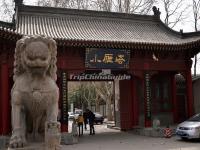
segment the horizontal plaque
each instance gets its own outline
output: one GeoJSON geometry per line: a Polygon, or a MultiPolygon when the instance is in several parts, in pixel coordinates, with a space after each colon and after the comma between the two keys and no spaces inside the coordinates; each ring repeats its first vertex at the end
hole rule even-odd
{"type": "Polygon", "coordinates": [[[112,49],[94,48],[88,48],[87,50],[86,48],[86,53],[85,64],[86,68],[90,68],[105,69],[116,69],[120,68],[125,69],[129,68],[130,50],[112,49]]]}

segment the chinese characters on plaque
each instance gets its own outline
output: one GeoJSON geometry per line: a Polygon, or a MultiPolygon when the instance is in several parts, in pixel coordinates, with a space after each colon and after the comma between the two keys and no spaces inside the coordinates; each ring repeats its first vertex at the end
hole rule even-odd
{"type": "Polygon", "coordinates": [[[61,122],[64,123],[68,124],[68,108],[67,93],[67,73],[64,71],[62,71],[61,74],[61,81],[62,79],[61,86],[62,84],[61,88],[62,96],[61,94],[62,102],[61,117],[61,122]]]}
{"type": "Polygon", "coordinates": [[[104,49],[98,48],[100,49],[94,48],[89,48],[87,49],[86,50],[86,58],[85,63],[87,68],[100,68],[98,69],[107,68],[113,69],[118,68],[125,68],[125,69],[129,68],[130,50],[111,49],[104,49]]]}
{"type": "Polygon", "coordinates": [[[145,82],[146,86],[145,84],[146,88],[146,116],[150,121],[151,117],[151,100],[150,85],[150,76],[147,72],[145,75],[145,82]]]}

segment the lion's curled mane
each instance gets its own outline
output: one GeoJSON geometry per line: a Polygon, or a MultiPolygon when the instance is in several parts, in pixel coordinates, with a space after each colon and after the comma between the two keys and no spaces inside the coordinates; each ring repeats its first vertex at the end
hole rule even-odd
{"type": "Polygon", "coordinates": [[[57,59],[56,57],[57,53],[57,49],[56,42],[52,39],[47,37],[39,36],[24,36],[23,38],[18,41],[16,45],[14,59],[15,57],[14,66],[14,74],[13,79],[14,81],[21,75],[26,72],[26,70],[23,63],[22,58],[22,54],[25,50],[26,46],[32,42],[34,42],[41,41],[47,45],[50,51],[51,55],[51,59],[49,67],[47,71],[46,75],[49,75],[52,79],[56,81],[57,79],[56,71],[57,71],[56,63],[57,59]]]}

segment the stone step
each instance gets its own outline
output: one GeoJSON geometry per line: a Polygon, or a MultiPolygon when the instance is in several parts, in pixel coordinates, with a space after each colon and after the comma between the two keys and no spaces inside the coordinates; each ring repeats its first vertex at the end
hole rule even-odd
{"type": "Polygon", "coordinates": [[[0,150],[5,149],[3,148],[8,147],[9,142],[9,138],[11,137],[8,136],[0,136],[0,150]]]}
{"type": "MultiPolygon", "coordinates": [[[[164,132],[165,128],[156,128],[158,129],[150,128],[135,128],[131,131],[135,134],[141,135],[145,136],[158,137],[165,137],[164,132]]],[[[171,128],[172,130],[172,136],[175,135],[175,131],[176,129],[175,128],[171,128]]]]}

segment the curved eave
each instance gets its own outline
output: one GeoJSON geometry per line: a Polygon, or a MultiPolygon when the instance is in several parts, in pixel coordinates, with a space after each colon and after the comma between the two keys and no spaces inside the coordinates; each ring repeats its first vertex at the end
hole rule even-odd
{"type": "Polygon", "coordinates": [[[82,47],[93,47],[97,48],[101,47],[108,48],[117,48],[130,49],[141,50],[160,51],[166,51],[164,50],[172,51],[189,50],[193,53],[191,54],[194,55],[198,53],[200,51],[198,50],[200,47],[200,39],[196,41],[186,43],[176,44],[157,43],[153,43],[137,42],[126,42],[114,41],[116,42],[110,41],[102,41],[92,40],[88,41],[82,40],[77,40],[59,39],[55,39],[60,46],[72,46],[77,47],[75,46],[82,47]]]}
{"type": "Polygon", "coordinates": [[[0,38],[2,38],[8,40],[15,41],[15,42],[21,38],[22,38],[23,35],[19,34],[15,32],[13,31],[15,30],[10,29],[0,28],[0,38]]]}
{"type": "Polygon", "coordinates": [[[180,32],[174,30],[169,27],[163,22],[159,19],[158,22],[159,20],[159,24],[163,29],[172,34],[183,39],[186,39],[192,37],[198,37],[196,36],[200,37],[200,31],[194,32],[190,32],[182,33],[185,32],[181,29],[180,28],[180,32]]]}
{"type": "MultiPolygon", "coordinates": [[[[59,46],[64,46],[83,47],[93,47],[97,48],[101,47],[106,48],[118,48],[129,49],[142,50],[159,51],[161,50],[162,51],[166,50],[171,51],[190,50],[192,53],[193,56],[199,52],[200,44],[200,39],[190,42],[177,44],[161,43],[157,43],[137,42],[133,42],[117,41],[113,41],[93,40],[83,40],[79,39],[77,40],[73,39],[55,38],[54,38],[59,46]]],[[[2,38],[16,42],[18,40],[23,37],[23,35],[15,32],[16,31],[6,29],[4,28],[0,28],[0,37],[2,38]]]]}
{"type": "Polygon", "coordinates": [[[15,22],[8,22],[0,21],[0,27],[8,29],[15,29],[15,22]]]}

